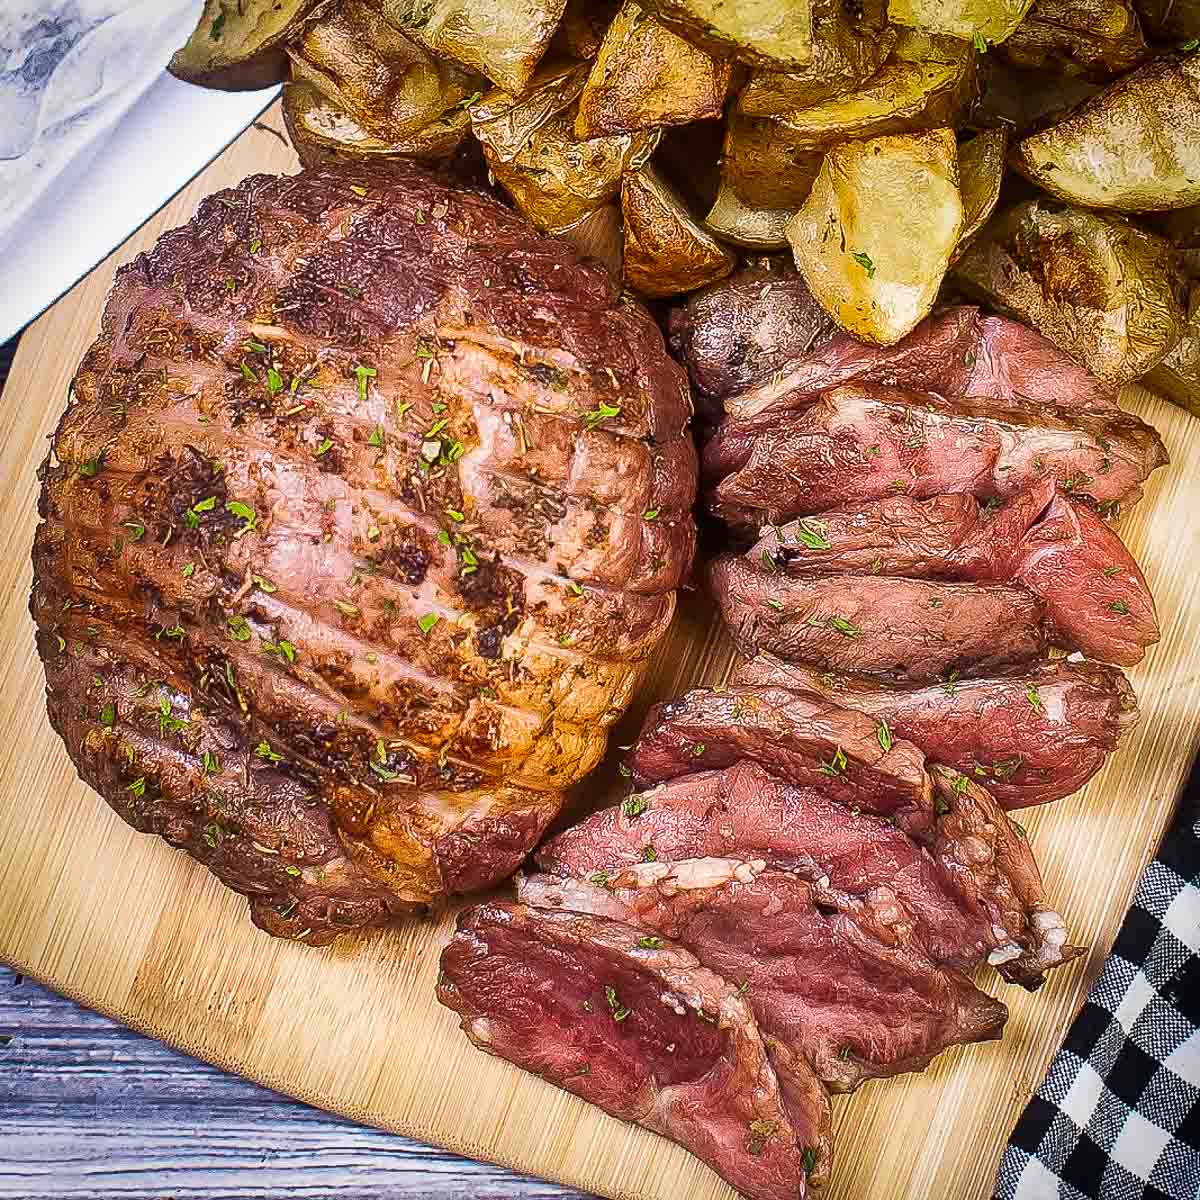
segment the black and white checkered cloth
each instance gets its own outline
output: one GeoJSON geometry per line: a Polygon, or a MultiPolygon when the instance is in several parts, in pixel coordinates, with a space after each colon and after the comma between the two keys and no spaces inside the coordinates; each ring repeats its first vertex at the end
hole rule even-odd
{"type": "Polygon", "coordinates": [[[1200,1200],[1200,802],[1197,773],[1177,821],[1144,874],[1108,960],[1041,1085],[1025,1109],[1005,1150],[995,1184],[995,1200],[1200,1200]]]}

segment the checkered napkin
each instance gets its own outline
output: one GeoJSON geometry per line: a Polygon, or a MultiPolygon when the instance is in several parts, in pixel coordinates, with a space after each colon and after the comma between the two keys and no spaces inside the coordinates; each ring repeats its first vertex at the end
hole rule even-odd
{"type": "Polygon", "coordinates": [[[1043,1082],[1027,1106],[1011,1136],[996,1179],[994,1200],[1198,1200],[1200,1196],[1200,770],[1196,771],[1177,822],[1143,876],[1111,954],[1043,1082]]]}

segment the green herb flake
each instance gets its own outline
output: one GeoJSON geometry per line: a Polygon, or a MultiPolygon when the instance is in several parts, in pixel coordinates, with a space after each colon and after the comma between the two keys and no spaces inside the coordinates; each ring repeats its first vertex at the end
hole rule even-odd
{"type": "Polygon", "coordinates": [[[254,574],[251,579],[257,589],[267,594],[274,594],[277,590],[277,586],[271,581],[259,575],[254,574]]]}
{"type": "Polygon", "coordinates": [[[880,746],[886,752],[891,750],[893,746],[893,740],[891,732],[887,724],[886,719],[881,718],[880,723],[877,729],[877,735],[880,746]]]}
{"type": "Polygon", "coordinates": [[[205,774],[214,775],[218,773],[220,769],[219,760],[215,754],[207,750],[202,753],[202,764],[205,774]]]}
{"type": "Polygon", "coordinates": [[[658,857],[657,852],[653,844],[647,843],[643,848],[643,852],[642,861],[648,863],[658,862],[658,857]]]}
{"type": "Polygon", "coordinates": [[[450,508],[445,509],[448,516],[456,523],[461,523],[465,521],[465,514],[461,511],[450,508]]]}
{"type": "Polygon", "coordinates": [[[423,635],[428,635],[438,623],[440,619],[439,614],[430,612],[420,617],[417,622],[419,628],[423,635]]]}
{"type": "Polygon", "coordinates": [[[834,777],[844,776],[847,770],[848,762],[843,750],[839,745],[829,763],[821,763],[820,769],[822,773],[834,777]]]}
{"type": "Polygon", "coordinates": [[[970,782],[965,774],[959,774],[955,779],[952,788],[955,793],[961,795],[966,793],[970,782]]]}
{"type": "Polygon", "coordinates": [[[245,617],[241,615],[236,615],[228,619],[228,624],[230,635],[234,640],[241,642],[249,642],[251,635],[251,631],[248,623],[245,617]]]}
{"type": "Polygon", "coordinates": [[[226,12],[220,11],[213,18],[210,30],[210,39],[215,42],[221,40],[226,19],[226,12]]]}
{"type": "Polygon", "coordinates": [[[830,550],[832,546],[823,533],[823,529],[802,519],[794,523],[795,536],[805,547],[811,550],[830,550]]]}
{"type": "Polygon", "coordinates": [[[972,44],[975,50],[982,55],[988,53],[988,42],[985,36],[978,30],[972,34],[972,44]]]}
{"type": "Polygon", "coordinates": [[[325,438],[314,452],[314,456],[319,458],[326,454],[333,446],[333,442],[330,438],[325,438]]]}
{"type": "Polygon", "coordinates": [[[78,467],[78,473],[82,476],[88,478],[95,477],[101,469],[103,455],[99,455],[81,463],[78,467]]]}
{"type": "Polygon", "coordinates": [[[1117,565],[1112,565],[1104,568],[1102,574],[1107,577],[1111,577],[1120,573],[1121,568],[1117,565]]]}
{"type": "Polygon", "coordinates": [[[185,578],[190,578],[194,575],[195,567],[195,563],[188,563],[181,569],[181,575],[185,578]]]}
{"type": "Polygon", "coordinates": [[[365,402],[368,395],[369,380],[377,378],[377,369],[363,365],[356,365],[354,369],[357,383],[357,394],[360,402],[365,402]]]}
{"type": "Polygon", "coordinates": [[[1107,610],[1119,615],[1127,615],[1130,611],[1127,603],[1121,598],[1106,605],[1107,610]]]}
{"type": "Polygon", "coordinates": [[[845,636],[852,639],[860,636],[862,630],[843,617],[836,615],[829,619],[832,627],[845,636]]]}
{"type": "Polygon", "coordinates": [[[144,796],[146,789],[146,781],[145,777],[139,777],[126,786],[126,790],[130,791],[133,796],[140,798],[144,796]]]}
{"type": "Polygon", "coordinates": [[[232,500],[226,503],[225,510],[242,521],[243,526],[239,533],[245,533],[255,529],[257,522],[257,514],[254,509],[240,501],[232,500]]]}
{"type": "Polygon", "coordinates": [[[637,948],[655,950],[661,948],[663,944],[662,938],[655,936],[640,937],[637,943],[637,948]]]}
{"type": "Polygon", "coordinates": [[[368,189],[360,185],[351,185],[350,190],[352,193],[361,198],[367,196],[368,189]]]}
{"type": "Polygon", "coordinates": [[[806,1175],[812,1175],[816,1168],[819,1161],[819,1153],[816,1147],[809,1146],[804,1149],[803,1156],[803,1167],[806,1175]]]}
{"type": "Polygon", "coordinates": [[[875,266],[869,255],[864,252],[858,251],[851,254],[852,259],[866,272],[869,279],[874,278],[876,270],[875,266]]]}
{"type": "Polygon", "coordinates": [[[285,869],[286,874],[292,877],[298,877],[302,874],[301,869],[293,865],[288,865],[285,869]]]}
{"type": "Polygon", "coordinates": [[[255,754],[260,758],[271,763],[277,763],[283,760],[282,754],[274,751],[269,742],[263,740],[258,743],[255,749],[255,754]]]}
{"type": "Polygon", "coordinates": [[[262,247],[262,242],[261,238],[254,238],[249,245],[249,253],[253,255],[258,254],[262,247]]]}
{"type": "Polygon", "coordinates": [[[114,727],[116,719],[116,706],[112,702],[105,704],[100,714],[100,724],[105,728],[110,729],[114,727]]]}
{"type": "Polygon", "coordinates": [[[1028,831],[1019,823],[1011,818],[1009,818],[1009,822],[1019,837],[1024,840],[1028,840],[1028,831]]]}
{"type": "Polygon", "coordinates": [[[589,431],[594,431],[605,421],[619,416],[622,410],[620,406],[611,405],[601,400],[597,407],[583,414],[583,421],[589,431]]]}
{"type": "Polygon", "coordinates": [[[631,1011],[621,1003],[614,987],[608,984],[605,988],[605,996],[614,1021],[620,1024],[631,1015],[631,1011]]]}
{"type": "Polygon", "coordinates": [[[646,796],[641,794],[636,794],[628,797],[621,805],[624,816],[632,818],[640,815],[650,807],[650,803],[646,796]]]}
{"type": "Polygon", "coordinates": [[[382,448],[385,446],[386,436],[384,428],[377,424],[368,438],[368,445],[377,448],[382,448]]]}
{"type": "Polygon", "coordinates": [[[437,421],[425,432],[424,437],[427,439],[432,439],[445,428],[449,423],[449,418],[442,418],[437,421]]]}
{"type": "Polygon", "coordinates": [[[146,530],[145,525],[138,521],[132,520],[123,523],[124,527],[131,531],[131,540],[138,543],[145,535],[146,530]]]}
{"type": "Polygon", "coordinates": [[[773,597],[766,598],[766,603],[773,609],[779,612],[783,612],[785,609],[785,605],[783,601],[773,597]]]}
{"type": "Polygon", "coordinates": [[[590,874],[586,880],[593,885],[608,888],[610,885],[610,876],[608,872],[601,871],[590,874]]]}
{"type": "Polygon", "coordinates": [[[341,600],[335,599],[333,602],[334,606],[344,615],[349,617],[358,616],[361,610],[355,605],[341,600]]]}
{"type": "Polygon", "coordinates": [[[1196,38],[1192,38],[1181,44],[1179,48],[1182,52],[1188,53],[1193,52],[1200,47],[1200,39],[1196,38]]]}
{"type": "Polygon", "coordinates": [[[1039,715],[1043,713],[1044,709],[1038,688],[1033,684],[1026,690],[1026,697],[1033,711],[1039,715]]]}

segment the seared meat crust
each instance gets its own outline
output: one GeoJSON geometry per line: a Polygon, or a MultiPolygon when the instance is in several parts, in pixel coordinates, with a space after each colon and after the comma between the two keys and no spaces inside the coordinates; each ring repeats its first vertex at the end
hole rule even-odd
{"type": "Polygon", "coordinates": [[[521,219],[480,191],[452,187],[408,163],[370,172],[331,165],[286,178],[255,176],[202,202],[196,218],[121,270],[44,466],[32,602],[51,718],[83,776],[137,827],[164,834],[252,899],[253,918],[268,930],[315,942],[511,873],[559,807],[564,789],[594,766],[650,652],[672,619],[674,592],[692,558],[695,473],[687,383],[647,313],[565,243],[536,236],[521,219]]]}

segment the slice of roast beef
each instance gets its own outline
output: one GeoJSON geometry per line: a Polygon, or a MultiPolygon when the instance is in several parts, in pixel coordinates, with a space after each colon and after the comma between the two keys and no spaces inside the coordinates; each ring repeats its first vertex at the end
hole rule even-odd
{"type": "Polygon", "coordinates": [[[720,282],[692,294],[670,316],[670,344],[687,367],[696,391],[708,400],[708,414],[720,415],[720,401],[774,375],[797,356],[826,344],[838,328],[810,292],[803,278],[786,259],[765,257],[748,264],[720,282]]]}
{"type": "Polygon", "coordinates": [[[437,998],[460,1015],[462,1028],[474,1044],[593,1103],[618,1118],[644,1126],[687,1147],[749,1200],[804,1200],[810,1175],[827,1176],[830,1157],[829,1103],[820,1082],[798,1059],[790,1059],[788,1085],[782,1086],[749,1007],[734,986],[704,967],[683,947],[648,936],[643,928],[602,917],[495,902],[466,910],[442,956],[437,998]]]}
{"type": "Polygon", "coordinates": [[[1019,400],[945,399],[932,393],[853,385],[834,389],[802,411],[775,418],[767,429],[749,430],[728,418],[704,449],[703,468],[713,512],[739,525],[772,523],[897,494],[920,500],[943,493],[967,492],[984,501],[1001,500],[1051,477],[1067,491],[1109,509],[1141,497],[1141,485],[1155,469],[1169,461],[1158,433],[1134,415],[1122,412],[1073,412],[1019,400]]]}
{"type": "Polygon", "coordinates": [[[899,904],[934,961],[963,970],[992,961],[1031,986],[1054,957],[1063,921],[1042,915],[1044,905],[1032,861],[1015,853],[1024,844],[1003,813],[981,790],[971,786],[965,798],[941,786],[935,828],[920,844],[882,817],[848,809],[817,789],[789,785],[754,762],[743,762],[725,770],[685,776],[627,798],[622,804],[594,814],[543,844],[535,858],[542,870],[603,885],[620,870],[640,862],[713,857],[758,861],[793,873],[812,884],[817,902],[844,909],[861,899],[889,925],[899,904]]]}
{"type": "Polygon", "coordinates": [[[1053,644],[1105,661],[1133,665],[1160,636],[1155,606],[1142,572],[1115,532],[1084,504],[1061,494],[1049,478],[1017,494],[996,511],[964,493],[941,495],[925,500],[893,496],[766,528],[748,558],[796,577],[835,572],[861,572],[913,578],[1022,584],[1045,601],[1053,644]]]}
{"type": "Polygon", "coordinates": [[[910,739],[932,759],[950,766],[979,781],[1005,809],[1015,809],[1052,801],[1076,792],[1097,772],[1139,716],[1133,689],[1120,669],[1088,662],[1048,661],[982,678],[960,678],[952,684],[909,684],[817,670],[762,654],[739,666],[731,687],[786,688],[859,710],[885,725],[892,737],[910,739]]]}
{"type": "MultiPolygon", "coordinates": [[[[760,374],[725,399],[725,411],[738,421],[751,421],[761,429],[769,418],[806,407],[818,395],[848,383],[871,383],[934,392],[946,397],[976,397],[995,400],[1023,400],[1079,411],[1116,411],[1116,395],[1036,331],[1001,316],[983,316],[975,306],[956,306],[932,315],[897,344],[887,347],[867,345],[841,331],[823,345],[808,351],[796,343],[789,361],[760,374]]],[[[678,347],[690,363],[691,346],[678,347]]]]}
{"type": "Polygon", "coordinates": [[[736,645],[746,656],[765,651],[827,670],[857,671],[917,681],[955,678],[959,674],[983,674],[1005,665],[1032,661],[1044,655],[1048,642],[1044,602],[1026,589],[1007,585],[952,583],[869,575],[789,576],[756,564],[741,556],[723,555],[709,565],[709,586],[736,645]]]}
{"type": "Polygon", "coordinates": [[[817,1075],[836,1091],[851,1091],[864,1080],[923,1069],[941,1051],[953,1045],[999,1037],[1008,1013],[1005,1006],[979,990],[962,973],[933,964],[909,923],[901,917],[884,926],[861,901],[840,912],[819,905],[809,884],[786,871],[768,868],[760,861],[709,858],[635,865],[621,871],[604,886],[542,874],[518,880],[518,898],[533,906],[608,914],[623,908],[625,918],[686,946],[706,966],[741,987],[763,1032],[786,1042],[810,1061],[817,1075]]]}
{"type": "Polygon", "coordinates": [[[879,723],[862,713],[782,687],[699,688],[651,708],[627,761],[636,784],[645,786],[694,772],[726,767],[744,759],[756,761],[796,784],[823,787],[842,803],[893,818],[908,831],[926,830],[933,816],[932,792],[923,754],[910,741],[882,737],[879,723]]]}

